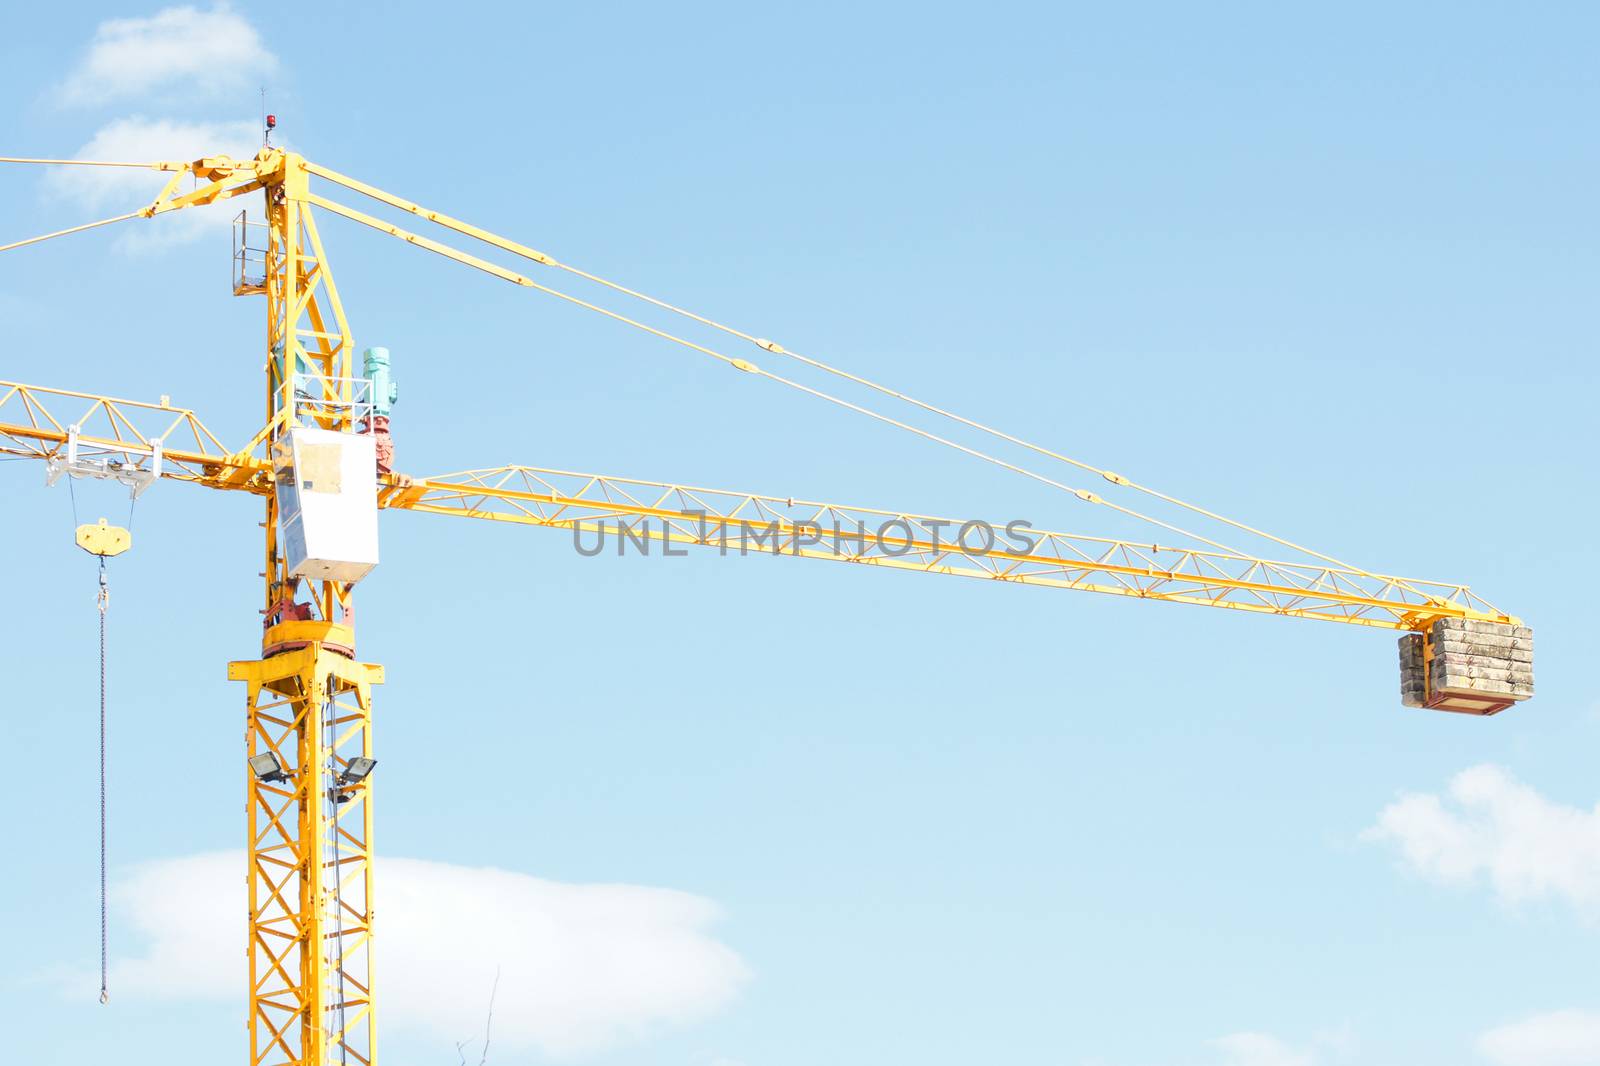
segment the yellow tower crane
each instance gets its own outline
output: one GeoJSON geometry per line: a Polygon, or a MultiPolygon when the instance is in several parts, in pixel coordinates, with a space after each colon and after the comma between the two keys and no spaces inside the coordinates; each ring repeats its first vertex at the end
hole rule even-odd
{"type": "MultiPolygon", "coordinates": [[[[676,546],[763,552],[1329,621],[1400,632],[1403,703],[1490,715],[1532,695],[1531,632],[1460,585],[1399,577],[1363,570],[1170,496],[1119,474],[1070,458],[559,261],[548,255],[269,146],[248,161],[221,157],[141,163],[3,157],[7,163],[145,168],[171,175],[154,202],[137,211],[1,246],[0,252],[134,218],[149,218],[259,192],[265,199],[265,223],[237,219],[233,292],[266,295],[266,388],[263,426],[237,449],[226,449],[192,410],[0,381],[0,453],[40,459],[49,476],[114,478],[137,493],[158,479],[259,495],[265,506],[261,656],[229,664],[229,677],[246,684],[250,1066],[315,1066],[376,1060],[372,901],[372,692],[384,668],[355,658],[354,587],[376,562],[377,510],[402,509],[561,529],[671,550],[676,546]],[[987,523],[520,466],[415,478],[391,470],[387,414],[394,396],[384,351],[371,349],[360,362],[317,225],[317,212],[340,216],[518,285],[532,288],[752,374],[916,434],[1157,527],[1167,544],[1056,533],[1012,523],[1001,536],[987,523]],[[362,196],[542,269],[566,273],[715,331],[1099,478],[1122,498],[1145,496],[1276,545],[1288,560],[1261,558],[1089,491],[817,389],[327,198],[323,190],[362,196]]],[[[103,556],[127,547],[114,528],[84,527],[79,543],[103,556]]]]}

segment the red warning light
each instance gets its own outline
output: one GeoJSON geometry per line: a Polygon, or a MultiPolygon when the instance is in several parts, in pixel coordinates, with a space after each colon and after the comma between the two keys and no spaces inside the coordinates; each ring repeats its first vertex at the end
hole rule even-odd
{"type": "Polygon", "coordinates": [[[273,113],[266,116],[266,125],[267,129],[274,129],[276,125],[276,117],[273,113]]]}

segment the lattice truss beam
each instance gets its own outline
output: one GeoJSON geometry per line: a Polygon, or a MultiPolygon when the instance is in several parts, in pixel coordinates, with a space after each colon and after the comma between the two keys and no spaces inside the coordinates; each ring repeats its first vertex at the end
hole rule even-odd
{"type": "Polygon", "coordinates": [[[381,667],[357,662],[314,644],[262,660],[230,663],[230,678],[247,682],[247,755],[273,754],[283,768],[283,780],[249,779],[248,877],[251,1064],[255,1066],[297,1066],[335,1061],[372,1062],[376,1027],[372,990],[371,779],[344,784],[340,776],[356,756],[372,757],[372,685],[382,681],[381,667]]]}
{"type": "Polygon", "coordinates": [[[1465,586],[1380,575],[1323,565],[1296,564],[1213,551],[1027,529],[1008,533],[1004,526],[979,525],[930,516],[518,466],[509,466],[444,475],[388,487],[379,496],[386,507],[578,531],[643,545],[652,542],[712,547],[725,554],[771,553],[1085,591],[1410,631],[1437,617],[1509,619],[1465,586]]]}
{"type": "Polygon", "coordinates": [[[265,464],[230,457],[218,439],[191,410],[171,406],[165,397],[155,403],[116,399],[92,394],[0,381],[0,454],[57,462],[67,461],[74,438],[79,462],[102,464],[107,473],[141,472],[178,480],[212,484],[243,483],[265,464]]]}
{"type": "MultiPolygon", "coordinates": [[[[522,466],[505,466],[418,479],[391,475],[380,490],[380,506],[584,532],[634,540],[708,546],[726,553],[763,552],[1332,621],[1399,630],[1419,630],[1441,616],[1515,622],[1465,585],[1384,575],[1331,566],[1276,561],[1239,554],[1038,530],[1026,531],[1034,546],[1026,552],[998,526],[992,547],[980,533],[956,540],[963,523],[931,516],[522,466]]],[[[187,409],[0,382],[0,453],[47,459],[64,449],[70,418],[59,413],[70,402],[85,439],[130,463],[147,462],[153,442],[163,441],[163,476],[215,487],[270,493],[271,470],[264,460],[223,448],[213,434],[187,409]]]]}

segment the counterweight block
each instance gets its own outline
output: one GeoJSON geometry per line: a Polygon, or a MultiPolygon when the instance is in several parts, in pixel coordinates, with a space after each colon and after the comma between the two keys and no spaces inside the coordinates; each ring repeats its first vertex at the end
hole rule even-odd
{"type": "Polygon", "coordinates": [[[1532,629],[1488,620],[1436,619],[1424,632],[1408,633],[1399,640],[1402,701],[1403,705],[1489,716],[1534,695],[1532,629]]]}

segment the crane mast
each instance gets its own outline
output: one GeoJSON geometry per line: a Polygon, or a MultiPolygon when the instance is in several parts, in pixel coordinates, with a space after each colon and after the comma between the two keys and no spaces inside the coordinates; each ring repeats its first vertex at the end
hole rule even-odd
{"type": "Polygon", "coordinates": [[[246,685],[249,1040],[251,1066],[370,1066],[376,1061],[372,845],[373,687],[385,680],[382,666],[356,659],[354,572],[307,568],[294,524],[313,481],[299,448],[309,433],[364,444],[364,466],[346,487],[372,520],[374,542],[378,509],[406,510],[563,530],[637,545],[763,552],[1340,623],[1399,632],[1403,703],[1484,716],[1532,696],[1532,632],[1463,585],[1393,576],[1360,569],[953,414],[564,263],[528,247],[307,161],[298,154],[267,146],[249,161],[219,157],[142,163],[0,158],[0,162],[145,168],[172,175],[154,201],[138,211],[7,244],[0,251],[139,217],[146,218],[260,191],[265,198],[265,224],[238,219],[233,293],[266,296],[264,425],[244,446],[229,452],[191,410],[0,381],[0,453],[42,460],[52,481],[63,475],[115,478],[139,492],[159,478],[263,497],[261,657],[229,663],[229,677],[246,685]],[[374,396],[339,298],[313,210],[326,211],[514,284],[541,291],[749,373],[847,407],[1159,527],[1191,542],[1142,542],[1027,529],[1020,540],[968,542],[967,524],[910,513],[520,466],[502,466],[427,477],[409,477],[389,469],[386,398],[374,396]],[[561,270],[740,339],[1101,476],[1118,489],[1144,493],[1289,549],[1299,560],[1279,561],[1244,552],[798,383],[341,204],[310,190],[314,177],[538,266],[561,270]],[[88,406],[76,419],[55,414],[69,404],[88,406]],[[264,228],[264,246],[251,248],[251,227],[264,228]]]}
{"type": "MultiPolygon", "coordinates": [[[[376,1053],[372,942],[372,795],[370,779],[348,782],[350,760],[373,757],[372,686],[383,681],[383,667],[355,660],[354,591],[352,584],[294,577],[280,541],[282,492],[264,494],[263,639],[261,659],[229,663],[229,677],[247,685],[247,757],[269,757],[277,766],[262,775],[246,767],[250,1063],[373,1063],[376,1053]]],[[[288,430],[302,423],[347,434],[361,428],[354,343],[305,194],[306,172],[293,154],[263,151],[257,169],[264,186],[267,243],[260,287],[236,276],[235,292],[265,292],[267,312],[266,407],[262,445],[270,458],[282,454],[288,430]]]]}

